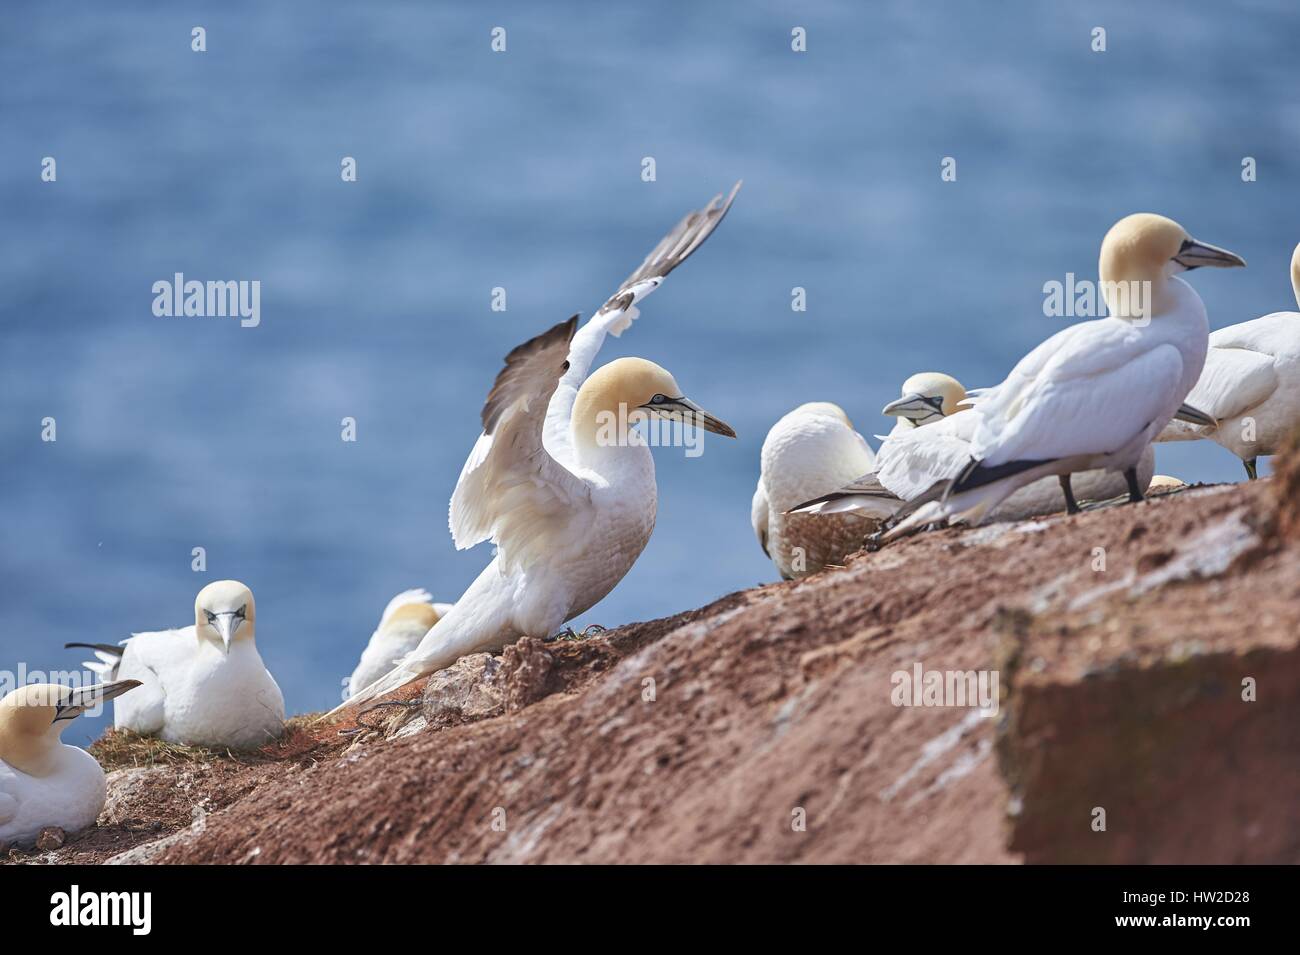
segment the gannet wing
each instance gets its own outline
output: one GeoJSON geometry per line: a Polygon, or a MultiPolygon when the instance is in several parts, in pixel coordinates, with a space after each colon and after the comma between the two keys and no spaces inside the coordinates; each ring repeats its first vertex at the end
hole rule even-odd
{"type": "MultiPolygon", "coordinates": [[[[1019,369],[972,411],[977,423],[971,442],[971,456],[991,478],[993,469],[1117,451],[1163,415],[1165,424],[1171,411],[1169,398],[1182,376],[1181,354],[1169,343],[1148,347],[1119,321],[1102,320],[1073,326],[1044,343],[1064,338],[1061,349],[1040,362],[1037,368],[1019,369]]],[[[965,474],[957,490],[974,485],[965,474]]],[[[1042,345],[1026,358],[1042,358],[1042,345]]]]}
{"type": "Polygon", "coordinates": [[[118,674],[121,679],[138,679],[142,685],[114,701],[116,726],[147,735],[161,732],[165,722],[166,686],[169,674],[174,674],[178,667],[185,666],[195,650],[194,626],[170,630],[135,633],[125,642],[118,674]]]}
{"type": "Polygon", "coordinates": [[[1279,383],[1273,356],[1242,348],[1212,347],[1208,352],[1204,369],[1196,385],[1186,398],[1186,403],[1222,421],[1242,414],[1261,403],[1274,393],[1279,383]]]}
{"type": "Polygon", "coordinates": [[[763,553],[770,558],[770,553],[768,547],[769,521],[769,505],[764,484],[760,476],[751,504],[751,523],[763,553]]]}
{"type": "Polygon", "coordinates": [[[83,661],[82,665],[88,670],[97,674],[106,682],[115,681],[123,652],[120,647],[106,644],[98,644],[71,642],[64,645],[65,649],[81,648],[93,650],[96,661],[83,661]]]}
{"type": "Polygon", "coordinates": [[[377,629],[382,629],[396,610],[408,604],[433,604],[432,595],[426,590],[422,588],[416,588],[399,593],[388,603],[383,612],[377,629]]]}
{"type": "Polygon", "coordinates": [[[570,436],[572,411],[576,397],[607,334],[617,337],[640,315],[636,305],[657,288],[666,276],[700,247],[726,215],[741,185],[738,181],[724,201],[720,193],[702,209],[690,212],[661,240],[640,265],[577,333],[572,340],[568,356],[568,367],[550,399],[545,421],[544,442],[549,453],[567,465],[575,461],[570,436]]]}
{"type": "Polygon", "coordinates": [[[450,501],[449,524],[456,548],[465,549],[490,538],[497,546],[503,569],[529,562],[530,548],[545,547],[555,528],[590,517],[590,485],[549,454],[543,443],[543,425],[547,404],[567,366],[567,358],[577,325],[577,315],[511,350],[488,396],[481,415],[484,429],[463,469],[450,501]]]}

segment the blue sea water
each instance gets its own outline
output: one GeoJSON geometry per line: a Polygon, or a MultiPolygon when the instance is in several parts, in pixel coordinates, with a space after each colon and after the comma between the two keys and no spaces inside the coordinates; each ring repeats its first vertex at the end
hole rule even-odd
{"type": "MultiPolygon", "coordinates": [[[[993,383],[1063,320],[1043,316],[1043,283],[1095,276],[1099,238],[1124,213],[1156,210],[1249,259],[1250,269],[1193,274],[1215,328],[1293,305],[1286,264],[1299,237],[1300,111],[1295,3],[900,3],[296,4],[8,3],[0,36],[0,670],[76,667],[64,641],[114,642],[132,631],[187,624],[200,585],[224,576],[249,582],[258,598],[260,648],[295,712],[330,707],[389,596],[416,585],[452,601],[490,558],[487,548],[456,553],[446,530],[446,502],[478,429],[478,411],[506,350],[575,311],[590,315],[681,214],[744,178],[734,210],[712,240],[645,304],[640,322],[600,358],[637,353],[668,366],[693,398],[737,427],[739,441],[709,441],[701,458],[659,449],[660,516],[653,541],[626,580],[579,622],[611,625],[670,614],[775,576],[747,523],[762,438],[776,418],[804,400],[835,400],[868,435],[890,426],[877,412],[912,371],[947,370],[970,386],[993,383]],[[261,325],[242,329],[234,319],[156,318],[151,286],[180,272],[197,279],[261,281],[261,325]],[[356,157],[358,182],[340,180],[342,157],[356,157]],[[343,417],[356,417],[358,441],[339,440],[343,417]],[[791,51],[792,27],[807,29],[807,53],[791,51]],[[506,27],[507,52],[490,50],[492,27],[506,27]],[[957,159],[957,181],[940,181],[941,158],[957,159]],[[193,547],[207,549],[207,573],[190,570],[193,547]],[[40,181],[45,156],[57,159],[57,183],[40,181]],[[1259,181],[1242,182],[1241,160],[1255,157],[1259,181]],[[44,417],[57,419],[57,442],[39,440],[44,417]],[[207,52],[191,51],[192,27],[206,28],[207,52]],[[793,287],[807,289],[807,312],[790,310],[793,287]],[[1091,51],[1093,27],[1107,29],[1107,52],[1091,51]],[[489,309],[496,286],[508,290],[507,312],[489,309]],[[640,178],[645,156],[656,158],[656,182],[640,178]]],[[[1216,445],[1160,447],[1158,469],[1195,481],[1240,480],[1240,463],[1216,445]]],[[[88,740],[102,724],[85,720],[67,738],[88,740]]]]}

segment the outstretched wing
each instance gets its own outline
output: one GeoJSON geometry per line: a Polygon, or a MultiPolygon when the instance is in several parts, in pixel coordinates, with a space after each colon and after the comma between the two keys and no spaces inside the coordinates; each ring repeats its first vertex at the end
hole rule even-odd
{"type": "Polygon", "coordinates": [[[568,356],[568,367],[555,390],[547,410],[544,435],[545,445],[552,455],[567,464],[574,460],[569,431],[575,398],[607,333],[618,337],[638,316],[637,303],[654,291],[668,274],[700,247],[726,215],[741,185],[738,181],[724,201],[720,193],[702,209],[690,212],[661,240],[640,265],[573,338],[568,356]]]}
{"type": "Polygon", "coordinates": [[[540,546],[557,527],[590,516],[590,489],[585,482],[549,454],[542,441],[546,406],[568,366],[567,358],[577,326],[577,315],[511,350],[482,410],[483,431],[466,462],[451,499],[449,523],[455,546],[462,550],[489,539],[497,546],[503,567],[513,567],[530,560],[529,546],[540,546]]]}

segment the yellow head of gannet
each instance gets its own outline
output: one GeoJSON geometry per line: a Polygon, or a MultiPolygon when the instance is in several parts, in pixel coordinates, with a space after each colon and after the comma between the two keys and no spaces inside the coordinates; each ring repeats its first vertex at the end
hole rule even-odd
{"type": "Polygon", "coordinates": [[[421,635],[434,625],[441,617],[439,610],[429,603],[408,603],[397,608],[380,629],[387,630],[421,630],[421,635]]]}
{"type": "Polygon", "coordinates": [[[1107,233],[1102,243],[1098,267],[1102,293],[1111,315],[1123,318],[1148,318],[1173,308],[1173,296],[1167,288],[1167,279],[1174,274],[1204,266],[1217,267],[1245,266],[1245,260],[1232,252],[1195,240],[1174,220],[1153,213],[1136,213],[1119,220],[1107,233]]]}
{"type": "Polygon", "coordinates": [[[232,643],[237,640],[253,640],[255,635],[255,604],[251,590],[241,582],[229,580],[211,582],[199,592],[195,601],[195,624],[198,637],[220,646],[225,653],[229,654],[232,643]]]}
{"type": "Polygon", "coordinates": [[[1300,244],[1297,244],[1293,254],[1290,267],[1293,290],[1298,306],[1300,306],[1300,244]]]}
{"type": "Polygon", "coordinates": [[[886,405],[882,410],[883,415],[900,417],[900,425],[915,427],[930,423],[964,408],[963,401],[966,397],[966,391],[960,382],[948,375],[935,372],[923,372],[911,376],[902,385],[900,397],[886,405]]]}
{"type": "Polygon", "coordinates": [[[572,414],[572,430],[575,446],[580,448],[596,446],[626,446],[629,442],[631,426],[648,415],[681,422],[729,437],[735,437],[735,432],[724,422],[713,416],[685,397],[682,390],[668,371],[653,362],[641,358],[626,357],[612,361],[591,374],[578,391],[572,414]]]}
{"type": "Polygon", "coordinates": [[[54,684],[31,684],[20,687],[0,700],[0,761],[32,777],[45,777],[59,768],[57,758],[61,735],[72,720],[93,706],[112,699],[142,684],[134,679],[74,689],[54,684]]]}

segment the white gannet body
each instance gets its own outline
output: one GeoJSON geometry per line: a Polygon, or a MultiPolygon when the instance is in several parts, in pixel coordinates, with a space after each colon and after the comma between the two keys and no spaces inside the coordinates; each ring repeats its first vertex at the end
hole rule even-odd
{"type": "Polygon", "coordinates": [[[109,679],[134,679],[143,685],[138,692],[115,705],[115,727],[181,744],[238,749],[256,748],[282,735],[285,712],[282,692],[265,666],[255,644],[255,606],[251,590],[237,581],[216,581],[205,586],[195,599],[195,625],[179,629],[134,634],[117,648],[106,645],[68,644],[93,648],[99,661],[84,664],[109,679]]]}
{"type": "Polygon", "coordinates": [[[358,692],[393,669],[401,659],[417,647],[430,628],[451,609],[451,604],[433,602],[429,592],[420,588],[401,592],[391,600],[381,615],[381,619],[348,682],[348,695],[358,692]]]}
{"type": "Polygon", "coordinates": [[[815,495],[837,488],[872,467],[875,458],[866,440],[856,431],[842,409],[831,403],[815,402],[804,404],[782,417],[769,431],[761,450],[761,471],[751,510],[752,523],[760,545],[786,580],[816,572],[829,564],[835,564],[862,547],[864,540],[894,508],[887,508],[874,518],[863,510],[827,516],[786,513],[789,509],[815,495]]]}
{"type": "MultiPolygon", "coordinates": [[[[1187,403],[1217,419],[1216,426],[1195,425],[1179,420],[1172,421],[1160,436],[1160,441],[1210,439],[1226,448],[1242,460],[1250,479],[1257,477],[1257,456],[1275,454],[1300,422],[1300,312],[1277,312],[1218,330],[1209,335],[1209,347],[1201,377],[1187,397],[1187,403]]],[[[1300,245],[1296,245],[1291,262],[1293,292],[1300,307],[1300,245]]]]}
{"type": "MultiPolygon", "coordinates": [[[[982,398],[969,396],[954,378],[934,372],[911,376],[904,384],[901,397],[884,408],[882,413],[903,418],[882,444],[876,456],[875,468],[834,492],[796,506],[797,513],[828,515],[864,511],[875,516],[892,505],[894,512],[905,502],[913,501],[967,464],[971,456],[970,446],[978,419],[970,408],[982,398]]],[[[1058,480],[1048,477],[1021,488],[985,515],[982,522],[1013,521],[1060,511],[1067,503],[1058,480]]],[[[1080,500],[1105,500],[1126,492],[1124,476],[1097,469],[1074,475],[1074,491],[1080,500]]],[[[1144,487],[1154,471],[1154,452],[1148,445],[1138,464],[1139,484],[1144,487]]]]}
{"type": "Polygon", "coordinates": [[[1199,295],[1175,273],[1202,266],[1239,266],[1245,261],[1229,252],[1192,240],[1179,224],[1158,215],[1138,214],[1124,218],[1107,233],[1102,245],[1099,272],[1111,317],[1074,324],[1051,337],[1025,356],[1002,383],[982,392],[970,414],[975,416],[968,463],[926,494],[932,496],[888,533],[890,537],[943,518],[977,523],[1017,490],[1047,475],[1059,475],[1068,494],[1068,475],[1097,468],[1125,473],[1132,500],[1142,499],[1136,470],[1143,453],[1180,407],[1201,373],[1208,341],[1208,321],[1199,295]]]}
{"type": "Polygon", "coordinates": [[[710,235],[729,209],[740,183],[724,201],[720,195],[702,210],[688,214],[579,331],[575,316],[510,351],[482,410],[483,431],[470,454],[451,498],[449,525],[458,550],[489,540],[497,546],[496,556],[462,596],[394,670],[357,693],[336,710],[374,698],[449,665],[468,653],[498,649],[524,635],[547,637],[608,594],[641,554],[655,523],[657,495],[653,460],[645,439],[633,428],[637,422],[654,418],[691,424],[710,432],[735,437],[730,428],[688,400],[666,369],[640,358],[621,358],[587,375],[606,334],[620,335],[638,315],[637,304],[710,235]]]}
{"type": "Polygon", "coordinates": [[[127,680],[76,689],[49,684],[33,684],[22,686],[0,699],[0,844],[31,844],[44,827],[57,827],[70,834],[94,824],[104,804],[106,789],[105,771],[87,751],[60,742],[62,733],[76,716],[139,685],[136,681],[127,680]]]}

